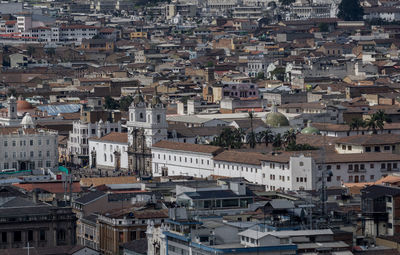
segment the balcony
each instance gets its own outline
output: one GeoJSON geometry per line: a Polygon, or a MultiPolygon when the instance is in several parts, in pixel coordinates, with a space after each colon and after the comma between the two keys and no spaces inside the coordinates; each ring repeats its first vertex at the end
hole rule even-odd
{"type": "Polygon", "coordinates": [[[353,170],[348,169],[348,173],[366,173],[367,172],[366,169],[351,169],[353,170]]]}
{"type": "Polygon", "coordinates": [[[399,168],[381,168],[381,172],[384,173],[399,172],[399,168]]]}

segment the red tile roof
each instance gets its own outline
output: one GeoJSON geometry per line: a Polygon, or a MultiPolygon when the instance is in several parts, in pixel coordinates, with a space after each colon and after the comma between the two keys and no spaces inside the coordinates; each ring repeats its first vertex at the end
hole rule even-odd
{"type": "Polygon", "coordinates": [[[88,140],[94,140],[108,142],[124,143],[127,144],[128,142],[128,134],[126,133],[112,132],[100,138],[91,138],[88,140]]]}
{"type": "MultiPolygon", "coordinates": [[[[35,189],[40,189],[48,191],[48,192],[57,194],[64,193],[65,191],[63,182],[47,182],[43,183],[24,183],[12,184],[15,186],[19,188],[23,189],[27,191],[31,191],[35,189]]],[[[74,182],[72,185],[72,192],[74,193],[81,192],[81,187],[79,183],[80,182],[74,182]]]]}

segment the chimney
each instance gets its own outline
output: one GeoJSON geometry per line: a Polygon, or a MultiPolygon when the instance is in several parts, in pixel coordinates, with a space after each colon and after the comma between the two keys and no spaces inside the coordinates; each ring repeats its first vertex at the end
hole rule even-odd
{"type": "Polygon", "coordinates": [[[230,182],[230,188],[235,194],[240,195],[245,195],[246,193],[246,187],[245,183],[241,182],[230,182]]]}

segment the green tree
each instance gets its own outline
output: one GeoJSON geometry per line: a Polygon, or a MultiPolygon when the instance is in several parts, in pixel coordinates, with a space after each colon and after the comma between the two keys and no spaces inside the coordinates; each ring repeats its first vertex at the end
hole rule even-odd
{"type": "Polygon", "coordinates": [[[14,88],[9,88],[7,92],[7,96],[9,97],[12,96],[16,97],[17,95],[16,89],[14,88]]]}
{"type": "Polygon", "coordinates": [[[284,81],[285,72],[285,68],[281,67],[278,67],[276,68],[272,71],[270,72],[270,76],[272,79],[276,79],[279,80],[284,81]]]}
{"type": "Polygon", "coordinates": [[[358,21],[363,19],[364,11],[360,4],[359,0],[342,0],[338,7],[339,11],[338,14],[338,18],[339,18],[346,21],[358,21]]]}
{"type": "Polygon", "coordinates": [[[274,137],[272,131],[270,129],[266,129],[266,130],[259,132],[257,135],[259,141],[264,143],[266,146],[267,148],[269,144],[270,143],[272,142],[274,137]]]}
{"type": "Polygon", "coordinates": [[[287,151],[296,151],[313,150],[318,150],[318,148],[310,145],[308,144],[291,144],[293,145],[289,145],[284,149],[287,151]]]}
{"type": "Polygon", "coordinates": [[[276,134],[273,138],[272,143],[273,148],[274,146],[274,149],[278,149],[282,147],[282,137],[280,133],[276,134]]]}
{"type": "Polygon", "coordinates": [[[280,5],[288,6],[296,1],[294,0],[280,0],[278,1],[282,4],[280,5]]]}
{"type": "Polygon", "coordinates": [[[384,124],[392,121],[391,120],[391,119],[387,117],[387,116],[383,110],[378,110],[377,112],[373,114],[372,118],[375,120],[377,128],[379,128],[383,134],[384,124]]]}
{"type": "Polygon", "coordinates": [[[129,110],[129,106],[130,106],[133,100],[133,97],[129,95],[128,96],[122,97],[119,103],[119,109],[123,111],[127,111],[129,110]]]}
{"type": "Polygon", "coordinates": [[[36,51],[35,47],[34,47],[30,45],[27,47],[27,52],[31,58],[32,56],[35,52],[36,51]]]}
{"type": "Polygon", "coordinates": [[[367,128],[368,132],[369,131],[371,131],[371,129],[373,134],[377,134],[377,125],[376,120],[372,117],[366,120],[366,124],[365,124],[367,128]]]}
{"type": "Polygon", "coordinates": [[[242,129],[228,128],[223,129],[223,130],[219,136],[215,137],[213,142],[210,144],[213,145],[234,149],[238,149],[241,148],[243,144],[244,132],[242,129]]]}
{"type": "Polygon", "coordinates": [[[318,26],[320,32],[329,32],[329,25],[326,23],[319,23],[318,26]]]}
{"type": "Polygon", "coordinates": [[[214,63],[212,61],[208,61],[206,65],[206,67],[210,68],[213,67],[214,67],[214,63]]]}
{"type": "Polygon", "coordinates": [[[114,110],[119,108],[119,103],[110,96],[106,96],[105,98],[105,102],[104,107],[105,109],[114,110]]]}
{"type": "Polygon", "coordinates": [[[364,128],[366,126],[366,122],[363,120],[359,118],[353,118],[349,125],[350,129],[350,131],[355,130],[357,131],[357,135],[358,135],[360,128],[364,128]]]}
{"type": "Polygon", "coordinates": [[[265,75],[264,77],[264,72],[259,72],[257,75],[257,79],[261,79],[260,80],[264,79],[265,75]]]}
{"type": "Polygon", "coordinates": [[[56,48],[48,48],[46,51],[47,55],[49,55],[49,57],[54,57],[56,52],[55,49],[56,48]]]}
{"type": "Polygon", "coordinates": [[[296,137],[297,135],[295,130],[294,129],[290,129],[286,131],[285,132],[283,135],[283,140],[286,146],[293,145],[297,144],[296,143],[296,137]]]}

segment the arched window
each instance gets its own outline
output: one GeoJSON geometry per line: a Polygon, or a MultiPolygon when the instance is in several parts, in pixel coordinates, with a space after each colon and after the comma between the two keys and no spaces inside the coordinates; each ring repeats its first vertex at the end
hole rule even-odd
{"type": "Polygon", "coordinates": [[[107,160],[107,156],[108,155],[104,154],[104,159],[105,163],[107,160]]]}
{"type": "Polygon", "coordinates": [[[160,123],[161,121],[161,115],[158,114],[157,117],[157,123],[160,123]]]}
{"type": "Polygon", "coordinates": [[[113,162],[113,157],[111,153],[110,156],[110,162],[113,162]]]}
{"type": "Polygon", "coordinates": [[[65,241],[66,239],[66,231],[63,229],[59,229],[57,232],[57,240],[60,241],[65,241]]]}
{"type": "Polygon", "coordinates": [[[143,119],[143,113],[140,113],[139,115],[140,119],[143,119]]]}

